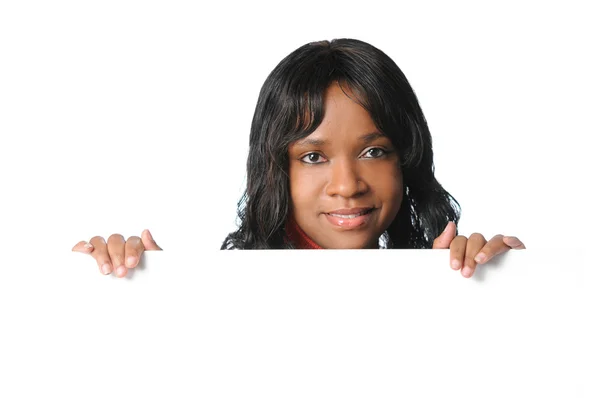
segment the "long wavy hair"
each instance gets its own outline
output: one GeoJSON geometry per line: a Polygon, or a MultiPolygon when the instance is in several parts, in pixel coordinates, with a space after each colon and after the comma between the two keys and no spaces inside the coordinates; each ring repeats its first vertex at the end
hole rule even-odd
{"type": "Polygon", "coordinates": [[[370,44],[354,39],[337,39],[306,44],[285,57],[268,76],[260,92],[251,127],[247,165],[246,189],[238,204],[238,230],[229,234],[220,249],[270,249],[295,248],[286,236],[285,227],[291,206],[289,172],[288,145],[313,133],[323,120],[325,91],[334,82],[342,83],[352,91],[353,97],[369,113],[377,128],[391,140],[399,155],[404,181],[404,196],[399,212],[380,240],[385,248],[431,248],[435,238],[440,235],[449,221],[459,222],[461,206],[435,179],[431,134],[416,96],[404,74],[391,58],[370,44]]]}

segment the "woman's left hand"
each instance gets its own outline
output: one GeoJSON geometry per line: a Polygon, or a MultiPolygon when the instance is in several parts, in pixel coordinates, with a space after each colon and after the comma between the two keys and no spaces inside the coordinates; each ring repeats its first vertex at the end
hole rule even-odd
{"type": "Polygon", "coordinates": [[[450,249],[450,265],[453,270],[461,270],[461,274],[467,278],[471,277],[474,273],[477,265],[484,264],[494,257],[511,249],[525,249],[524,244],[517,238],[513,236],[496,235],[488,241],[479,233],[472,233],[469,238],[461,235],[456,236],[456,224],[453,222],[449,222],[446,228],[439,237],[434,240],[432,249],[450,249]]]}

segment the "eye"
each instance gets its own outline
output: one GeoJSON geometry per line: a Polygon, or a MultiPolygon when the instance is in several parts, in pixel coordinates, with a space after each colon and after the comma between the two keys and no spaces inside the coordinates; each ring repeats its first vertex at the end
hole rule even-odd
{"type": "Polygon", "coordinates": [[[369,158],[379,158],[383,156],[388,153],[387,151],[381,148],[375,147],[376,148],[371,148],[369,149],[364,153],[364,157],[369,158]]]}
{"type": "Polygon", "coordinates": [[[301,161],[311,164],[324,163],[322,162],[326,161],[320,154],[313,152],[308,154],[301,158],[301,161]],[[319,161],[319,159],[323,159],[322,161],[319,161]]]}

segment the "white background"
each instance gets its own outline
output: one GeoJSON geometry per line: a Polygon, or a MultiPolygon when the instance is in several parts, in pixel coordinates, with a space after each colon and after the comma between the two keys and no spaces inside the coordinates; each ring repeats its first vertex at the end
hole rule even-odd
{"type": "Polygon", "coordinates": [[[432,131],[437,178],[464,208],[459,233],[481,232],[488,238],[497,233],[517,235],[530,247],[575,247],[591,245],[598,217],[591,187],[597,179],[598,94],[599,90],[597,39],[600,35],[592,2],[414,2],[370,2],[222,3],[135,1],[69,2],[4,1],[0,7],[0,246],[15,249],[1,263],[9,265],[52,262],[51,252],[68,250],[75,242],[100,234],[136,235],[148,227],[164,249],[218,249],[226,234],[235,228],[236,205],[243,188],[250,123],[261,86],[270,71],[290,52],[309,41],[347,37],[365,40],[386,52],[404,71],[417,94],[432,131]]]}
{"type": "MultiPolygon", "coordinates": [[[[387,53],[403,70],[417,94],[432,132],[437,179],[463,205],[460,233],[482,232],[488,238],[497,233],[518,235],[531,250],[579,250],[597,242],[597,198],[591,194],[597,184],[598,93],[600,88],[597,40],[600,35],[593,1],[415,2],[304,1],[291,3],[233,2],[205,5],[199,2],[157,1],[2,1],[0,5],[0,263],[5,278],[32,277],[49,270],[75,284],[82,280],[65,266],[66,255],[76,241],[117,232],[130,236],[150,228],[159,244],[172,253],[184,251],[202,261],[217,251],[226,234],[235,228],[236,204],[243,190],[249,128],[260,87],[271,70],[290,52],[309,41],[347,37],[365,40],[387,53]]],[[[15,302],[2,302],[12,315],[29,308],[15,296],[15,302]]],[[[577,257],[562,256],[565,268],[580,265],[577,257]]],[[[340,253],[339,261],[352,260],[347,253],[340,253]]],[[[93,267],[93,260],[81,258],[81,263],[93,267]]]]}

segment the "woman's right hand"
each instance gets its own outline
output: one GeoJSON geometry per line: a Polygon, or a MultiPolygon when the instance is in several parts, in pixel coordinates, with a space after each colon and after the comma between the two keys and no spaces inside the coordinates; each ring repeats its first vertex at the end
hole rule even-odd
{"type": "Polygon", "coordinates": [[[114,272],[117,277],[121,278],[127,275],[128,269],[135,268],[138,264],[142,253],[146,250],[162,250],[156,243],[147,229],[142,232],[141,237],[133,236],[125,240],[123,236],[119,234],[112,234],[106,242],[103,237],[97,236],[91,238],[89,242],[83,241],[76,244],[71,250],[86,254],[90,254],[96,261],[100,271],[103,275],[108,275],[114,272]]]}

